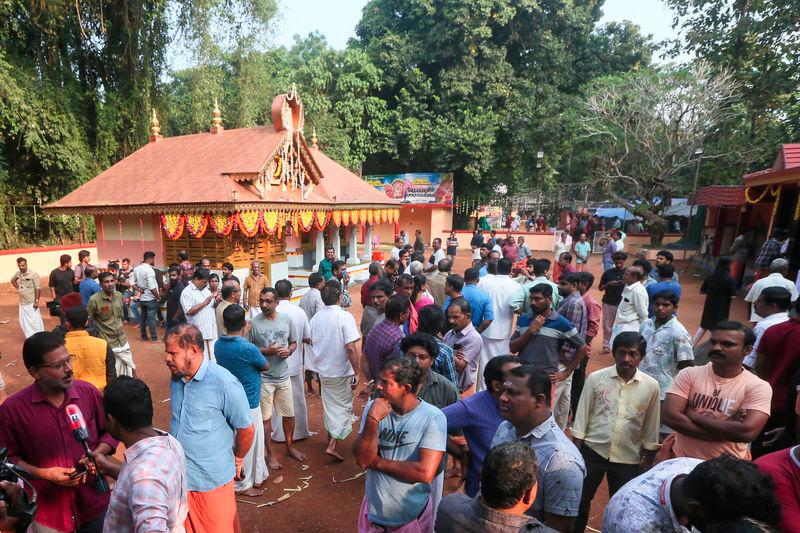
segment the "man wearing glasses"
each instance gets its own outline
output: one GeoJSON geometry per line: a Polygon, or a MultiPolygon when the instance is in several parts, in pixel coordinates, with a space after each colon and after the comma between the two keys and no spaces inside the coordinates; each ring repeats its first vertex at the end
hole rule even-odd
{"type": "Polygon", "coordinates": [[[26,340],[23,346],[23,361],[34,383],[8,398],[0,407],[0,446],[8,448],[9,461],[18,465],[34,477],[33,483],[39,495],[38,511],[31,530],[67,532],[71,531],[102,532],[104,514],[109,502],[109,493],[98,492],[94,486],[95,477],[86,473],[83,446],[74,438],[69,428],[66,406],[72,404],[79,406],[87,426],[90,446],[94,454],[111,455],[119,443],[107,433],[102,397],[99,391],[90,383],[74,379],[71,361],[63,339],[50,332],[37,332],[26,340]]]}
{"type": "Polygon", "coordinates": [[[209,270],[202,268],[195,271],[192,280],[181,293],[180,303],[188,323],[198,328],[202,334],[204,342],[204,354],[210,361],[215,361],[213,347],[218,337],[216,316],[213,304],[214,298],[208,288],[210,274],[209,270]]]}

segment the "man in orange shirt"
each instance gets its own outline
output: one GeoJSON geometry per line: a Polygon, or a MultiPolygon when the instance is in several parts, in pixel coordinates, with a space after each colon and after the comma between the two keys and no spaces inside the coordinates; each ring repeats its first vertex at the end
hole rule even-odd
{"type": "Polygon", "coordinates": [[[65,314],[67,332],[65,336],[66,349],[72,357],[72,368],[75,379],[79,379],[93,384],[98,390],[102,391],[108,383],[116,379],[115,356],[109,344],[101,338],[90,335],[86,328],[88,320],[88,314],[86,309],[80,305],[68,308],[65,314]]]}
{"type": "Polygon", "coordinates": [[[753,330],[736,321],[725,321],[719,323],[711,333],[709,357],[710,362],[705,365],[685,368],[678,373],[671,387],[667,392],[662,411],[662,422],[676,431],[665,439],[659,458],[690,457],[706,460],[727,453],[741,459],[751,459],[748,444],[757,438],[769,418],[772,390],[768,383],[743,368],[742,361],[752,348],[755,338],[753,330]]]}
{"type": "Polygon", "coordinates": [[[262,290],[270,286],[268,277],[261,273],[261,263],[258,261],[252,261],[250,274],[246,277],[242,287],[243,295],[243,307],[248,313],[248,318],[251,320],[256,316],[261,313],[259,297],[262,290]]]}

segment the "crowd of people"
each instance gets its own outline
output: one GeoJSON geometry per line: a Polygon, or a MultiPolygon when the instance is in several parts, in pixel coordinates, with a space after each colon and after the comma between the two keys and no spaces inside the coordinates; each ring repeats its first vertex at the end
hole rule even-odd
{"type": "Polygon", "coordinates": [[[67,255],[50,275],[51,310],[62,322],[53,332],[44,332],[39,307],[41,283],[22,258],[13,282],[19,291],[24,363],[34,382],[0,404],[0,446],[8,448],[9,460],[30,474],[39,493],[39,507],[34,532],[239,531],[236,496],[259,497],[270,472],[306,458],[295,442],[310,436],[306,393],[321,395],[326,454],[334,461],[348,460],[341,443],[357,429],[351,455],[366,471],[364,495],[355,528],[363,532],[440,532],[585,531],[597,490],[606,478],[610,500],[603,516],[603,531],[800,531],[800,450],[798,443],[800,347],[800,320],[787,315],[798,296],[778,279],[788,265],[778,256],[770,261],[771,274],[754,284],[746,299],[752,302],[754,328],[728,319],[730,274],[724,262],[702,287],[709,294],[701,327],[710,333],[708,364],[696,365],[692,338],[678,317],[682,290],[671,252],[660,250],[654,263],[628,257],[615,230],[604,248],[600,303],[590,294],[596,277],[586,268],[592,253],[585,233],[559,236],[551,258],[535,258],[523,238],[486,240],[478,230],[471,241],[474,259],[463,275],[453,272],[455,237],[425,245],[419,232],[412,244],[399,235],[388,260],[369,264],[369,277],[351,297],[346,266],[329,247],[298,303],[292,302],[293,285],[287,280],[270,281],[255,261],[242,282],[227,263],[219,277],[206,257],[193,264],[184,251],[162,280],[150,251],[133,270],[128,260],[100,271],[84,255],[74,270],[67,255]],[[122,323],[137,321],[143,342],[158,341],[163,321],[166,365],[171,374],[169,434],[152,427],[153,405],[148,385],[136,377],[136,363],[122,323]],[[87,426],[89,454],[70,432],[66,409],[78,405],[87,426]],[[595,343],[614,363],[586,376],[589,353],[595,343]],[[117,480],[111,493],[97,488],[100,475],[117,480]],[[460,490],[446,495],[446,477],[460,477],[460,490]],[[360,324],[349,310],[356,296],[363,307],[360,324]],[[113,458],[120,442],[124,444],[123,462],[113,458]]]}

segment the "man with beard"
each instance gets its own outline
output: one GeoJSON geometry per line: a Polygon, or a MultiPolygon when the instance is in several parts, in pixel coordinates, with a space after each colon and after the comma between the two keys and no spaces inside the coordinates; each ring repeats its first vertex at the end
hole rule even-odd
{"type": "Polygon", "coordinates": [[[229,371],[204,357],[204,340],[202,332],[194,325],[182,324],[167,332],[165,342],[166,364],[172,374],[170,403],[171,411],[170,434],[178,440],[185,452],[188,478],[188,514],[185,525],[187,532],[227,532],[240,530],[234,490],[234,479],[240,479],[245,456],[252,445],[255,431],[246,394],[240,382],[229,371]]]}

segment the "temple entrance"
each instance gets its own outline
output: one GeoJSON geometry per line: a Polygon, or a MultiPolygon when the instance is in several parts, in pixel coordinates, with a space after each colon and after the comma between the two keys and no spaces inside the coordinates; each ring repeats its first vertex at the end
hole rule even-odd
{"type": "Polygon", "coordinates": [[[191,237],[188,231],[184,232],[179,238],[174,240],[164,237],[164,251],[166,264],[178,263],[178,252],[185,249],[193,262],[203,257],[209,257],[213,269],[221,269],[223,262],[231,262],[236,269],[249,269],[250,263],[254,260],[261,260],[265,272],[270,272],[269,268],[273,264],[287,261],[285,241],[274,236],[259,235],[255,237],[246,237],[239,230],[234,230],[227,236],[222,236],[208,230],[201,238],[191,237]]]}

